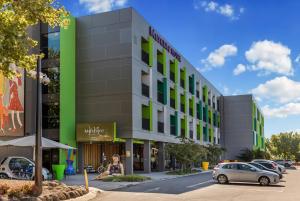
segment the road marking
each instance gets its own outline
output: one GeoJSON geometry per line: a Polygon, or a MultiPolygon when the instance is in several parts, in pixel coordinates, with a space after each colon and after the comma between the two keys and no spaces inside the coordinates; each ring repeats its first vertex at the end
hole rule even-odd
{"type": "Polygon", "coordinates": [[[148,192],[157,191],[161,188],[160,187],[156,187],[156,188],[149,189],[143,192],[148,192]]]}
{"type": "Polygon", "coordinates": [[[211,183],[215,181],[213,180],[209,180],[204,182],[203,182],[192,185],[185,187],[188,188],[193,188],[200,185],[208,183],[211,183]]]}

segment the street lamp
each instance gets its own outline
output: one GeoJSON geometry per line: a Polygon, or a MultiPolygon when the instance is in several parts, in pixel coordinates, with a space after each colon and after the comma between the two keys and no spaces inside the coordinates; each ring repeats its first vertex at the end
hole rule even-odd
{"type": "Polygon", "coordinates": [[[41,101],[41,87],[40,82],[41,60],[40,55],[37,60],[36,77],[36,88],[37,92],[36,105],[36,126],[35,147],[35,175],[34,180],[35,178],[34,193],[37,197],[38,196],[42,193],[42,146],[41,142],[42,130],[42,123],[41,116],[42,118],[41,101]]]}

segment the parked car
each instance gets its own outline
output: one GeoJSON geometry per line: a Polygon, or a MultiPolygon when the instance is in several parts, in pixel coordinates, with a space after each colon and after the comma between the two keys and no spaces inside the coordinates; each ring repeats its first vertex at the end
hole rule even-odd
{"type": "MultiPolygon", "coordinates": [[[[34,179],[35,172],[34,169],[35,163],[29,159],[28,159],[24,157],[13,156],[11,157],[7,157],[2,160],[0,164],[0,179],[9,179],[7,178],[16,179],[27,179],[31,180],[34,179]]],[[[42,175],[44,180],[47,180],[52,179],[52,175],[49,171],[48,169],[44,168],[42,170],[42,175]]]]}
{"type": "Polygon", "coordinates": [[[285,167],[289,167],[288,168],[292,166],[293,166],[293,161],[291,160],[276,160],[273,162],[277,162],[276,163],[281,165],[285,167]]]}
{"type": "Polygon", "coordinates": [[[256,167],[246,163],[238,162],[232,162],[230,163],[222,163],[216,166],[213,171],[213,179],[217,180],[220,184],[223,184],[231,182],[250,182],[259,183],[264,186],[271,184],[275,184],[279,182],[280,181],[279,176],[279,175],[273,172],[258,169],[256,167]]]}
{"type": "Polygon", "coordinates": [[[248,164],[252,165],[259,169],[267,171],[273,172],[279,175],[279,178],[282,179],[283,177],[284,176],[280,173],[279,173],[276,171],[272,169],[270,169],[258,163],[250,162],[248,164]]]}
{"type": "Polygon", "coordinates": [[[276,170],[278,173],[282,173],[281,174],[286,172],[286,168],[284,166],[280,165],[275,162],[270,160],[260,159],[256,159],[250,162],[252,162],[259,163],[267,167],[267,168],[276,170]]]}

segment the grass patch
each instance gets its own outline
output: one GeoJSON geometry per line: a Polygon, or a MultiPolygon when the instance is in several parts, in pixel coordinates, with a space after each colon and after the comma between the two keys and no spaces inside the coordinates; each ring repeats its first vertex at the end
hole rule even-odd
{"type": "Polygon", "coordinates": [[[170,171],[165,174],[169,175],[183,175],[196,173],[200,172],[197,170],[173,170],[175,171],[170,171]]]}
{"type": "Polygon", "coordinates": [[[124,175],[122,176],[110,176],[102,179],[102,181],[107,182],[140,182],[152,179],[149,177],[147,177],[139,175],[124,175]]]}

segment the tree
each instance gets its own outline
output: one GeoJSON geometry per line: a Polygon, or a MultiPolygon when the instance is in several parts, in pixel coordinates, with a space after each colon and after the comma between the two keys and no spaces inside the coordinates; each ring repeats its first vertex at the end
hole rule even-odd
{"type": "Polygon", "coordinates": [[[208,162],[212,165],[217,165],[220,160],[221,155],[226,151],[225,149],[217,145],[212,145],[210,144],[206,147],[207,151],[207,158],[208,162]]]}
{"type": "Polygon", "coordinates": [[[38,56],[43,56],[39,54],[30,53],[29,51],[37,45],[38,43],[28,35],[28,28],[38,24],[39,22],[46,23],[51,27],[60,26],[65,27],[69,24],[69,20],[67,19],[68,13],[64,8],[58,4],[56,0],[0,0],[0,10],[1,8],[0,17],[0,72],[6,77],[11,78],[15,76],[20,76],[20,74],[15,67],[26,69],[28,72],[35,69],[38,56]]]}
{"type": "Polygon", "coordinates": [[[202,160],[206,157],[207,151],[202,145],[196,143],[192,140],[188,138],[180,138],[180,143],[176,144],[167,144],[166,146],[166,150],[169,154],[174,156],[176,159],[176,161],[180,163],[181,167],[181,171],[188,172],[190,172],[192,167],[193,163],[196,163],[202,160]]]}
{"type": "Polygon", "coordinates": [[[239,160],[247,162],[252,161],[254,159],[265,159],[266,157],[266,152],[264,151],[259,150],[261,149],[256,149],[250,150],[252,149],[244,148],[246,149],[242,149],[240,154],[237,157],[239,160]]]}
{"type": "Polygon", "coordinates": [[[269,152],[270,153],[272,158],[276,159],[290,159],[295,160],[299,157],[300,149],[300,134],[298,133],[289,132],[285,133],[282,133],[274,135],[273,134],[269,140],[268,140],[266,144],[267,152],[269,152]]]}

